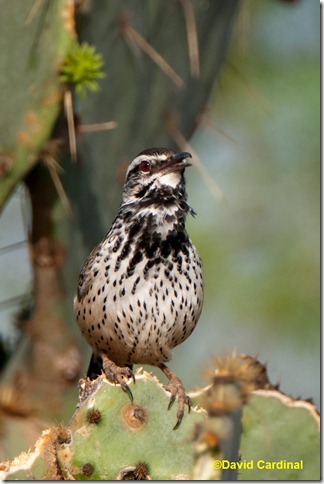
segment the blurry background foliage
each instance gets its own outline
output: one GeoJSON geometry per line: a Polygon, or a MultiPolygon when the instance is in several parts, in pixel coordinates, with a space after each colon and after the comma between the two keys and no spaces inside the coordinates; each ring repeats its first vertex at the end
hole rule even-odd
{"type": "MultiPolygon", "coordinates": [[[[186,171],[190,205],[197,211],[197,217],[188,219],[188,230],[200,253],[204,264],[206,295],[201,319],[192,337],[175,350],[171,367],[183,380],[188,389],[202,383],[201,371],[211,363],[212,355],[225,353],[234,349],[255,356],[268,363],[269,374],[273,383],[279,382],[282,390],[295,396],[314,397],[315,403],[319,403],[320,343],[319,229],[320,191],[320,64],[320,2],[305,0],[287,2],[276,0],[250,0],[243,3],[229,55],[209,103],[207,117],[203,118],[190,142],[224,193],[225,202],[215,200],[193,167],[186,171]]],[[[5,208],[0,219],[0,300],[5,301],[30,292],[32,275],[26,245],[18,242],[26,239],[26,220],[29,216],[26,194],[20,187],[5,208]],[[6,247],[18,243],[14,251],[6,247]]],[[[17,306],[7,303],[0,305],[1,337],[14,346],[18,333],[14,321],[17,306]]],[[[117,194],[107,213],[107,226],[97,228],[103,236],[119,203],[122,179],[114,189],[117,194]]],[[[106,147],[106,163],[110,160],[109,140],[111,135],[108,131],[93,136],[92,142],[95,146],[99,137],[106,147]]],[[[105,81],[98,80],[102,90],[109,89],[109,65],[105,81]]],[[[87,96],[86,103],[96,103],[96,93],[87,96]]],[[[90,351],[87,346],[84,364],[86,368],[90,351]]],[[[143,123],[143,115],[137,105],[138,115],[143,123]]],[[[70,274],[71,280],[76,282],[76,274],[70,274]]],[[[75,325],[75,337],[79,338],[78,330],[75,325]]],[[[157,145],[153,138],[149,145],[157,145]]],[[[80,259],[86,255],[84,248],[80,259]]]]}
{"type": "Polygon", "coordinates": [[[246,20],[246,44],[238,33],[227,64],[210,106],[214,132],[207,128],[197,130],[192,141],[225,194],[227,204],[215,204],[199,179],[193,173],[188,174],[190,201],[198,213],[196,220],[190,222],[189,229],[205,261],[206,302],[202,321],[193,337],[178,351],[189,366],[191,356],[195,359],[194,369],[205,365],[206,355],[230,350],[234,346],[240,351],[259,356],[262,361],[267,361],[271,381],[280,383],[282,390],[295,396],[314,397],[319,404],[320,352],[320,58],[320,6],[318,2],[299,1],[291,5],[273,1],[250,1],[250,15],[246,20]]]}

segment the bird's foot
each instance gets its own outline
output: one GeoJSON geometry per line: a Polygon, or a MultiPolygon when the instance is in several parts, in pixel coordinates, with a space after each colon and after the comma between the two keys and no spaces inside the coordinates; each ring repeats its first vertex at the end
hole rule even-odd
{"type": "Polygon", "coordinates": [[[119,367],[105,355],[102,356],[103,362],[103,369],[106,376],[108,380],[112,383],[116,384],[120,384],[122,390],[126,392],[130,399],[133,403],[133,396],[131,391],[128,385],[127,386],[127,381],[132,378],[135,384],[135,377],[130,367],[119,367]]]}
{"type": "Polygon", "coordinates": [[[178,400],[177,420],[176,424],[173,429],[174,430],[178,429],[183,419],[185,406],[188,405],[188,412],[190,412],[191,404],[189,396],[187,395],[183,384],[179,377],[177,377],[166,365],[162,364],[159,367],[167,377],[169,379],[169,383],[163,387],[171,393],[170,401],[168,406],[168,410],[171,408],[176,399],[178,400]]]}

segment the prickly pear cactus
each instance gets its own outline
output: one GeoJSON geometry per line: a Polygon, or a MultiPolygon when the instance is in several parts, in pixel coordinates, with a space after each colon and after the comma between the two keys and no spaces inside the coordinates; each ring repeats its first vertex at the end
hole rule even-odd
{"type": "Polygon", "coordinates": [[[100,378],[93,383],[85,383],[84,393],[89,394],[80,405],[69,426],[71,437],[70,441],[62,445],[58,452],[58,460],[63,476],[67,479],[71,476],[78,479],[108,480],[122,478],[140,465],[147,470],[148,476],[155,480],[188,479],[193,465],[194,457],[194,439],[195,427],[206,418],[205,411],[193,409],[189,417],[186,415],[178,431],[172,431],[173,424],[176,420],[176,407],[167,412],[169,396],[155,378],[146,372],[136,376],[136,386],[132,389],[135,399],[133,405],[126,394],[103,378],[100,378]]]}
{"type": "Polygon", "coordinates": [[[241,461],[242,465],[239,474],[239,479],[244,480],[320,480],[320,417],[312,402],[292,398],[275,389],[256,390],[251,397],[249,403],[244,407],[242,440],[241,444],[241,461]]]}
{"type": "Polygon", "coordinates": [[[4,480],[20,479],[92,480],[165,480],[192,479],[196,480],[273,479],[319,479],[319,417],[311,403],[293,400],[282,394],[267,380],[264,367],[251,358],[233,355],[216,361],[217,369],[208,376],[211,384],[190,394],[194,405],[190,413],[186,414],[181,425],[176,431],[172,430],[176,417],[176,408],[167,409],[169,396],[157,379],[150,374],[139,370],[136,374],[136,385],[131,384],[134,397],[133,404],[118,385],[111,385],[103,375],[94,381],[80,380],[80,401],[69,425],[46,430],[38,440],[32,452],[22,454],[11,462],[0,463],[0,478],[4,480]],[[276,468],[274,472],[257,469],[259,461],[276,462],[285,459],[294,462],[303,462],[304,472],[299,473],[276,468]],[[257,472],[247,468],[246,462],[252,462],[257,472]],[[243,435],[241,439],[243,420],[243,435]]]}
{"type": "Polygon", "coordinates": [[[24,454],[10,464],[5,462],[2,466],[3,472],[2,478],[13,479],[28,479],[32,475],[35,479],[56,478],[86,480],[97,480],[134,479],[140,475],[146,479],[189,479],[194,462],[195,444],[195,430],[206,418],[206,412],[193,408],[189,415],[185,415],[181,427],[176,431],[172,430],[176,417],[176,407],[167,411],[169,396],[157,379],[145,372],[136,374],[136,386],[132,389],[134,396],[134,405],[130,401],[128,395],[122,391],[120,387],[110,384],[103,376],[92,382],[82,380],[80,386],[80,403],[68,427],[46,431],[37,443],[32,455],[24,454]]]}

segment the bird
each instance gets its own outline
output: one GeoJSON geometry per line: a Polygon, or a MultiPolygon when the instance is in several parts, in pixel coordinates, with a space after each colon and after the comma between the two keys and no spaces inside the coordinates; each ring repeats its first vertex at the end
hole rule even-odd
{"type": "Polygon", "coordinates": [[[109,381],[120,386],[133,399],[132,392],[127,384],[130,379],[135,379],[132,369],[134,364],[151,365],[159,368],[166,376],[169,383],[163,387],[171,394],[168,409],[178,400],[176,429],[180,426],[186,406],[190,409],[190,401],[181,379],[165,364],[171,360],[171,351],[189,337],[195,328],[202,310],[204,292],[202,262],[186,230],[185,225],[187,215],[196,215],[193,209],[188,205],[184,173],[191,164],[188,160],[193,157],[187,152],[178,152],[167,148],[149,148],[138,154],[131,162],[127,170],[120,207],[111,227],[103,239],[92,251],[86,260],[80,272],[74,306],[77,323],[83,335],[92,348],[94,357],[91,362],[98,362],[109,381]]]}

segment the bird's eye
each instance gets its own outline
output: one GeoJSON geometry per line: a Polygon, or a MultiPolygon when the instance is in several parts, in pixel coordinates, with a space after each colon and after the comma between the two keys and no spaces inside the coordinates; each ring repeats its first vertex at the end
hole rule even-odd
{"type": "Polygon", "coordinates": [[[151,165],[149,161],[142,161],[140,164],[140,168],[141,172],[147,174],[151,172],[151,165]]]}

